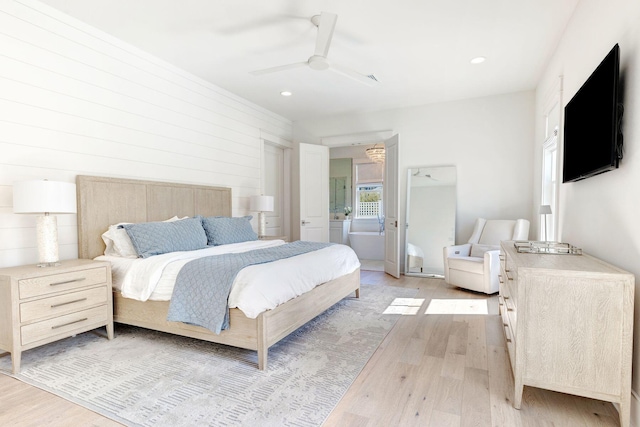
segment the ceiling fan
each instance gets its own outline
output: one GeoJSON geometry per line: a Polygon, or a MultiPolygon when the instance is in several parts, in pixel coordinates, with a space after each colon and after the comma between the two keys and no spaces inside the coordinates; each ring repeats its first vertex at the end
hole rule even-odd
{"type": "Polygon", "coordinates": [[[329,61],[327,57],[330,45],[333,35],[337,19],[337,15],[332,13],[322,12],[320,15],[316,15],[311,18],[311,22],[318,28],[316,43],[314,54],[305,61],[253,71],[249,73],[256,76],[260,75],[287,70],[300,67],[307,66],[314,70],[322,71],[327,69],[343,75],[366,85],[373,86],[377,84],[378,80],[372,75],[366,75],[334,63],[329,61]]]}

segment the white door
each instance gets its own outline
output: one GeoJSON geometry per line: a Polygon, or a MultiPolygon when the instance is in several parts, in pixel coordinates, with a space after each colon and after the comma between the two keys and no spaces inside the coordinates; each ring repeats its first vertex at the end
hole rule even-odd
{"type": "Polygon", "coordinates": [[[266,234],[270,236],[285,236],[284,223],[284,149],[270,144],[264,144],[264,168],[265,174],[263,194],[273,196],[274,198],[274,211],[266,213],[266,234]]]}
{"type": "Polygon", "coordinates": [[[329,148],[325,146],[300,143],[300,240],[329,242],[329,148]]]}
{"type": "Polygon", "coordinates": [[[395,135],[385,141],[385,167],[384,188],[383,192],[384,196],[385,230],[385,272],[397,278],[400,278],[400,241],[398,224],[399,216],[399,185],[398,164],[399,160],[398,151],[398,135],[395,135]]]}

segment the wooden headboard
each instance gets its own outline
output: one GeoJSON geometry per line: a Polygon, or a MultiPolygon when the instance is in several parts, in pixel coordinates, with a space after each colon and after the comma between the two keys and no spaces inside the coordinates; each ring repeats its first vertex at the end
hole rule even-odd
{"type": "Polygon", "coordinates": [[[161,221],[176,216],[231,216],[231,188],[114,178],[79,175],[76,180],[77,196],[78,257],[92,259],[104,253],[105,246],[101,236],[110,225],[122,222],[138,222],[161,221]]]}

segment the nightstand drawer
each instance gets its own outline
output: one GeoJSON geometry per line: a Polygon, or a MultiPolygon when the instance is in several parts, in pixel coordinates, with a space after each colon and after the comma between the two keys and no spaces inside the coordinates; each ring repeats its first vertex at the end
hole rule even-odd
{"type": "Polygon", "coordinates": [[[19,289],[20,299],[30,298],[31,297],[45,295],[51,293],[79,288],[107,282],[107,273],[106,268],[95,268],[84,270],[25,279],[19,280],[19,289]]]}
{"type": "Polygon", "coordinates": [[[106,285],[100,287],[78,291],[28,302],[20,304],[20,319],[23,323],[62,315],[85,309],[93,306],[106,303],[108,298],[106,285]]]}
{"type": "Polygon", "coordinates": [[[105,324],[107,322],[108,314],[104,306],[100,306],[94,308],[77,312],[47,320],[27,325],[21,327],[21,337],[22,345],[27,345],[31,343],[71,332],[75,330],[79,332],[86,330],[85,328],[97,323],[105,324]]]}

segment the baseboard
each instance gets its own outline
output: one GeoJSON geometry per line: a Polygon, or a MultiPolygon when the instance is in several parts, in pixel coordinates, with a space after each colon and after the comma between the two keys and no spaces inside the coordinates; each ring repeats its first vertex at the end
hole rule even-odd
{"type": "Polygon", "coordinates": [[[640,396],[636,392],[632,390],[631,395],[630,410],[631,414],[630,417],[630,425],[633,427],[640,427],[640,396]]]}

